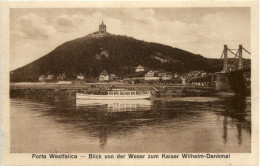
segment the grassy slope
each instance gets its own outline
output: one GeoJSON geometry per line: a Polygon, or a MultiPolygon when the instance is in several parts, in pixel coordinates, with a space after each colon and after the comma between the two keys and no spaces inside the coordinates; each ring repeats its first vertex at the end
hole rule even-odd
{"type": "Polygon", "coordinates": [[[113,35],[107,34],[109,35],[100,36],[91,34],[87,36],[66,42],[58,47],[48,54],[37,60],[25,66],[13,71],[11,75],[11,81],[17,82],[24,81],[38,81],[39,76],[43,74],[52,74],[57,75],[65,72],[68,79],[74,79],[77,73],[83,73],[89,77],[97,77],[99,73],[106,69],[110,73],[114,73],[119,76],[123,77],[134,72],[134,68],[140,64],[149,69],[159,70],[160,69],[171,72],[177,72],[182,73],[194,70],[203,70],[207,72],[212,72],[220,70],[222,61],[214,59],[208,59],[180,49],[156,43],[151,43],[138,40],[130,37],[113,35]],[[157,57],[168,61],[163,64],[157,57]]]}

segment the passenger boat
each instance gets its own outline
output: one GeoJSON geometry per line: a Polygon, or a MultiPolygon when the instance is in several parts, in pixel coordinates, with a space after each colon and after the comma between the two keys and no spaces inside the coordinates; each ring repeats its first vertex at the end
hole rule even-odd
{"type": "Polygon", "coordinates": [[[112,112],[116,112],[133,111],[144,111],[149,110],[151,109],[152,101],[150,100],[145,99],[129,100],[88,100],[82,99],[84,100],[79,99],[77,100],[76,101],[76,108],[78,109],[93,108],[98,107],[103,109],[101,110],[106,110],[112,112]]]}
{"type": "Polygon", "coordinates": [[[97,94],[90,94],[80,93],[76,93],[76,99],[80,99],[97,100],[130,100],[145,99],[149,99],[151,98],[151,94],[150,91],[147,93],[143,93],[136,91],[130,91],[122,89],[111,89],[113,90],[109,90],[103,93],[97,94]]]}

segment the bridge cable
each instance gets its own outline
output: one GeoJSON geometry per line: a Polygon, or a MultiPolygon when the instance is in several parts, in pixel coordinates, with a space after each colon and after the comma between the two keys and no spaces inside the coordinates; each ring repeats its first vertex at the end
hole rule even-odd
{"type": "Polygon", "coordinates": [[[221,58],[219,59],[222,59],[224,53],[224,49],[221,55],[221,58]]]}
{"type": "Polygon", "coordinates": [[[228,48],[228,49],[231,53],[235,55],[235,57],[238,56],[238,54],[237,56],[238,50],[236,54],[233,52],[228,48]]]}
{"type": "Polygon", "coordinates": [[[232,52],[235,56],[231,64],[234,64],[235,62],[236,57],[239,51],[238,49],[236,54],[235,55],[232,51],[231,54],[232,52]]]}
{"type": "Polygon", "coordinates": [[[251,55],[252,54],[243,47],[242,48],[243,50],[247,52],[247,53],[251,55]]]}

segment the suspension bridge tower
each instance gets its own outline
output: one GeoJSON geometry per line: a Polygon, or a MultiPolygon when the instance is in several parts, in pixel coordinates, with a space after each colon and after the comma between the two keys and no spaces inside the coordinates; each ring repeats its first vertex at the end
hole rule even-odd
{"type": "MultiPolygon", "coordinates": [[[[245,58],[245,53],[243,53],[244,50],[247,54],[251,55],[251,53],[245,49],[241,44],[238,49],[231,49],[226,46],[228,45],[224,45],[224,48],[221,56],[221,60],[223,57],[223,68],[221,72],[217,72],[216,75],[217,75],[216,80],[216,89],[219,90],[225,90],[225,91],[229,90],[233,90],[235,93],[238,92],[241,94],[245,92],[246,87],[248,83],[248,74],[250,77],[251,69],[251,63],[250,58],[246,57],[245,58]],[[238,51],[235,53],[232,51],[234,50],[238,51]]],[[[251,84],[251,78],[249,78],[250,86],[251,84]]]]}

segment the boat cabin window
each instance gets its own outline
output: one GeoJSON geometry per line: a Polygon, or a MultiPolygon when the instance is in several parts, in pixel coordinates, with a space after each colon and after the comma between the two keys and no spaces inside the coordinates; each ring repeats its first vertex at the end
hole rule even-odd
{"type": "Polygon", "coordinates": [[[120,95],[125,95],[125,92],[120,92],[120,95]]]}
{"type": "Polygon", "coordinates": [[[125,92],[126,95],[130,95],[130,92],[125,92]]]}
{"type": "Polygon", "coordinates": [[[135,95],[137,93],[135,92],[131,92],[131,95],[135,95]]]}
{"type": "Polygon", "coordinates": [[[107,95],[107,92],[100,92],[101,95],[107,95]]]}
{"type": "Polygon", "coordinates": [[[119,92],[114,92],[114,95],[119,95],[119,92]]]}
{"type": "Polygon", "coordinates": [[[108,92],[108,95],[113,95],[113,92],[108,92]]]}

